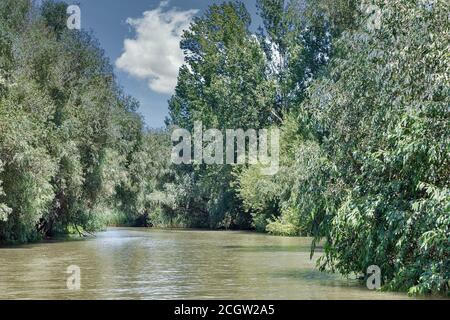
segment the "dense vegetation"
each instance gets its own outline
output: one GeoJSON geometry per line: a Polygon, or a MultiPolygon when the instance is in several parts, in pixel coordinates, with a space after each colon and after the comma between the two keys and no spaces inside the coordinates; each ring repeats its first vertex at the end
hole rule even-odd
{"type": "Polygon", "coordinates": [[[144,134],[142,119],[136,112],[138,105],[116,85],[112,68],[96,41],[89,33],[66,29],[66,4],[46,2],[39,8],[34,8],[28,0],[6,0],[0,2],[0,180],[1,184],[0,205],[0,241],[25,242],[60,233],[77,230],[81,233],[91,232],[108,223],[134,222],[144,211],[149,200],[144,195],[157,186],[144,178],[154,174],[158,167],[149,150],[157,150],[162,144],[157,142],[165,137],[160,133],[144,134]]]}
{"type": "Polygon", "coordinates": [[[198,165],[178,171],[180,186],[191,197],[183,203],[181,215],[189,218],[203,211],[202,225],[212,227],[245,227],[250,223],[259,230],[281,235],[314,235],[313,251],[318,240],[324,239],[325,256],[319,262],[322,269],[330,269],[346,274],[364,274],[368,266],[375,264],[381,267],[386,288],[408,290],[412,293],[448,292],[450,275],[450,82],[450,27],[448,2],[436,1],[432,4],[409,1],[374,1],[364,5],[357,1],[286,1],[260,0],[257,5],[264,24],[256,39],[249,29],[248,13],[240,3],[228,3],[213,6],[185,32],[181,46],[187,54],[186,66],[181,69],[176,93],[170,102],[171,124],[191,129],[195,121],[201,120],[206,128],[256,128],[278,126],[283,130],[281,169],[277,175],[270,177],[262,175],[258,167],[219,167],[198,165]],[[377,5],[381,10],[381,23],[377,27],[376,17],[367,4],[377,5]]]}
{"type": "Polygon", "coordinates": [[[449,293],[450,261],[450,4],[444,0],[429,2],[410,0],[371,1],[345,0],[258,0],[258,11],[263,23],[256,35],[251,31],[251,17],[242,3],[230,2],[212,6],[191,24],[180,44],[186,55],[185,65],[181,68],[176,91],[169,103],[168,129],[174,126],[192,130],[196,121],[201,121],[206,129],[256,129],[276,127],[282,130],[280,170],[275,176],[263,176],[258,166],[207,165],[199,163],[178,166],[170,164],[170,136],[165,132],[148,132],[137,112],[138,104],[117,86],[111,66],[91,34],[65,29],[65,5],[48,1],[37,9],[26,0],[2,0],[0,6],[0,241],[29,241],[69,231],[90,232],[109,224],[255,229],[278,235],[306,235],[314,237],[312,253],[319,240],[323,240],[325,254],[319,262],[321,269],[363,275],[371,264],[381,266],[385,288],[416,293],[449,293]],[[375,15],[370,4],[381,9],[380,26],[375,15]]]}

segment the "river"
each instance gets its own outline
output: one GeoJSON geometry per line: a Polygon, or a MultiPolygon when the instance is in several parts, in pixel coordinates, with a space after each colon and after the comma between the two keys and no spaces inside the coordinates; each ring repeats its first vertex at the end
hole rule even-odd
{"type": "Polygon", "coordinates": [[[111,228],[91,239],[79,241],[47,242],[29,245],[0,248],[0,299],[409,299],[405,294],[376,292],[367,289],[354,280],[349,280],[339,276],[319,272],[315,268],[315,262],[309,259],[310,239],[279,237],[246,232],[228,232],[111,228]],[[67,268],[72,265],[80,266],[80,290],[67,290],[67,268]]]}

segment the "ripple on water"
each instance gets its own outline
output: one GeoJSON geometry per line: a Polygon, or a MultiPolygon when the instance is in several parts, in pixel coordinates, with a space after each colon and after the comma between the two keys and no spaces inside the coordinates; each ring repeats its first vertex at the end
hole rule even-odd
{"type": "Polygon", "coordinates": [[[354,280],[349,280],[336,275],[322,273],[315,269],[315,260],[310,260],[310,247],[311,239],[278,237],[246,232],[218,232],[187,230],[161,230],[114,228],[85,241],[50,242],[16,247],[0,248],[0,298],[5,299],[213,299],[372,299],[408,298],[401,294],[370,292],[354,280]],[[78,265],[81,269],[81,291],[68,291],[66,287],[67,276],[66,272],[68,265],[78,265]]]}

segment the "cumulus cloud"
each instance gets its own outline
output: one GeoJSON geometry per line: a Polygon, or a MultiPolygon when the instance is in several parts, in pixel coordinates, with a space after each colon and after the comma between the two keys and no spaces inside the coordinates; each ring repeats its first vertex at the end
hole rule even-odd
{"type": "Polygon", "coordinates": [[[192,19],[198,11],[193,9],[184,11],[175,8],[167,9],[168,1],[162,1],[158,8],[143,13],[143,17],[135,19],[131,18],[127,18],[127,23],[135,29],[136,34],[134,39],[126,39],[124,42],[124,51],[120,58],[116,61],[116,66],[120,69],[134,76],[148,81],[149,87],[156,92],[166,94],[172,94],[176,85],[179,68],[183,63],[184,59],[182,51],[179,47],[179,44],[183,30],[187,29],[192,19]]]}

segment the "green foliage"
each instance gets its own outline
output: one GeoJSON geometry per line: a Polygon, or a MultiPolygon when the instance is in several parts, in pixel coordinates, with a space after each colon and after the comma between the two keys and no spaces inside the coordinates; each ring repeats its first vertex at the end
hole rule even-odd
{"type": "Polygon", "coordinates": [[[316,0],[305,2],[304,16],[311,26],[318,27],[325,25],[327,25],[332,36],[338,38],[343,32],[358,29],[360,20],[359,14],[361,13],[361,6],[364,4],[371,4],[371,0],[316,0]]]}
{"type": "Polygon", "coordinates": [[[324,220],[327,230],[326,256],[321,267],[329,267],[345,274],[355,272],[363,274],[369,265],[375,264],[381,267],[386,287],[413,292],[448,292],[449,260],[448,188],[449,184],[449,95],[450,89],[448,76],[450,68],[449,39],[448,3],[438,0],[430,10],[412,1],[376,2],[383,11],[382,29],[373,31],[367,30],[365,17],[361,17],[361,28],[343,34],[337,45],[337,53],[329,70],[329,75],[316,82],[310,89],[310,98],[304,107],[317,110],[318,127],[323,134],[323,149],[336,167],[335,179],[338,183],[337,211],[332,218],[324,220]]]}
{"type": "Polygon", "coordinates": [[[120,199],[115,189],[128,175],[129,161],[138,149],[142,134],[142,120],[135,113],[137,103],[123,95],[115,83],[111,67],[94,38],[89,33],[68,30],[65,26],[66,17],[66,4],[47,1],[39,8],[32,6],[29,1],[22,0],[18,1],[5,0],[0,3],[0,46],[0,150],[1,162],[0,179],[2,187],[0,194],[0,242],[9,241],[25,242],[73,229],[79,229],[87,232],[102,228],[106,220],[104,212],[112,211],[120,199]]]}
{"type": "Polygon", "coordinates": [[[184,33],[181,48],[187,53],[186,64],[181,68],[176,93],[169,102],[170,118],[169,124],[192,130],[195,121],[202,121],[205,126],[218,129],[229,128],[258,128],[267,124],[271,116],[269,106],[273,98],[272,83],[266,79],[264,55],[257,40],[249,32],[250,17],[243,4],[235,3],[225,3],[220,5],[212,5],[204,15],[195,19],[189,30],[184,33]]]}
{"type": "Polygon", "coordinates": [[[262,175],[261,171],[259,166],[251,166],[239,175],[239,185],[238,189],[239,195],[242,199],[244,209],[251,213],[254,226],[257,231],[266,231],[266,227],[270,218],[278,213],[278,206],[280,201],[279,196],[281,192],[280,187],[271,177],[262,175]]]}
{"type": "MultiPolygon", "coordinates": [[[[408,291],[412,293],[449,293],[449,251],[450,245],[448,192],[450,183],[449,73],[450,69],[448,3],[444,1],[437,1],[429,7],[413,1],[399,0],[395,1],[368,1],[382,9],[382,17],[380,30],[368,28],[368,17],[358,1],[322,1],[307,3],[305,13],[308,23],[314,26],[328,25],[333,38],[330,64],[318,73],[307,89],[306,99],[285,116],[283,123],[282,168],[276,176],[269,178],[259,177],[252,168],[243,171],[239,178],[240,194],[246,209],[252,212],[254,223],[272,233],[285,235],[306,234],[315,236],[312,250],[319,239],[325,238],[325,255],[320,261],[321,269],[330,269],[345,274],[365,274],[368,266],[379,265],[382,271],[385,288],[408,291]]],[[[270,16],[280,10],[282,1],[268,3],[270,16]]]]}
{"type": "Polygon", "coordinates": [[[164,132],[149,132],[142,137],[142,142],[138,149],[132,153],[127,166],[127,170],[122,178],[114,178],[110,181],[121,182],[117,187],[116,191],[119,196],[120,202],[117,203],[117,207],[123,212],[128,213],[128,220],[146,225],[151,223],[147,223],[148,216],[155,210],[160,211],[161,204],[156,195],[160,193],[163,188],[166,176],[170,175],[169,160],[170,162],[170,136],[164,132]],[[137,222],[141,219],[141,223],[137,222]]]}
{"type": "MultiPolygon", "coordinates": [[[[7,220],[10,213],[11,213],[11,209],[5,204],[4,203],[0,203],[0,221],[5,221],[7,220]]],[[[3,183],[0,179],[0,196],[4,196],[5,195],[2,185],[3,183]]],[[[0,173],[2,173],[4,169],[3,168],[3,164],[0,159],[0,173]]]]}
{"type": "Polygon", "coordinates": [[[293,223],[285,221],[284,218],[288,215],[283,215],[283,217],[281,218],[273,219],[275,220],[269,222],[266,227],[266,231],[271,234],[279,236],[298,236],[299,234],[298,227],[293,223]]]}
{"type": "Polygon", "coordinates": [[[259,36],[261,44],[265,51],[267,62],[267,72],[270,78],[275,81],[276,99],[272,112],[278,115],[276,120],[281,120],[290,111],[304,99],[304,92],[309,83],[324,64],[328,61],[331,50],[331,36],[329,24],[322,20],[321,24],[315,24],[309,19],[305,19],[309,2],[294,0],[257,0],[258,12],[262,19],[264,28],[260,28],[259,36]]]}
{"type": "Polygon", "coordinates": [[[181,67],[175,94],[170,100],[168,125],[192,130],[196,121],[202,121],[204,129],[258,129],[276,126],[282,130],[280,169],[275,176],[263,176],[258,166],[209,166],[201,164],[174,166],[169,165],[171,143],[167,132],[145,132],[136,101],[122,93],[115,82],[112,69],[95,39],[90,34],[65,29],[65,4],[46,1],[41,8],[34,8],[28,0],[2,0],[0,4],[0,241],[26,242],[63,232],[90,232],[108,225],[131,225],[164,227],[249,228],[285,236],[313,236],[312,255],[318,241],[323,239],[325,254],[319,261],[320,268],[350,274],[365,275],[368,265],[378,265],[381,269],[385,288],[417,294],[433,293],[448,294],[450,275],[450,28],[448,1],[438,0],[427,6],[412,0],[374,1],[322,0],[306,1],[258,0],[258,11],[264,24],[256,37],[250,31],[250,16],[242,2],[228,2],[213,5],[185,31],[181,44],[186,56],[185,65],[181,67]],[[371,29],[365,7],[370,4],[378,6],[382,13],[380,29],[371,29]]]}
{"type": "MultiPolygon", "coordinates": [[[[249,31],[250,17],[243,4],[227,2],[219,5],[212,5],[202,17],[198,17],[184,34],[181,46],[186,53],[186,65],[181,68],[176,92],[169,103],[170,117],[169,124],[192,130],[195,121],[202,121],[204,129],[215,128],[220,130],[241,128],[245,130],[249,128],[258,129],[270,124],[273,117],[270,106],[274,100],[274,91],[273,82],[266,77],[265,55],[258,41],[249,31]]],[[[250,215],[242,212],[240,202],[232,185],[235,180],[232,168],[228,166],[219,167],[198,165],[184,168],[176,168],[177,176],[175,189],[180,206],[177,211],[186,225],[196,227],[228,228],[232,227],[245,228],[250,226],[250,215]]]]}

